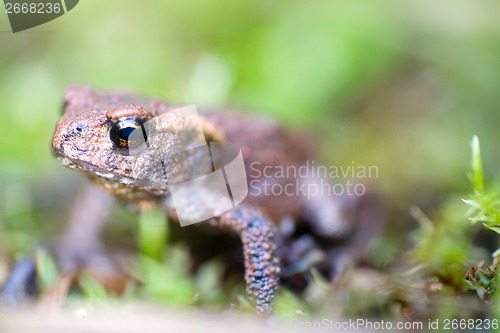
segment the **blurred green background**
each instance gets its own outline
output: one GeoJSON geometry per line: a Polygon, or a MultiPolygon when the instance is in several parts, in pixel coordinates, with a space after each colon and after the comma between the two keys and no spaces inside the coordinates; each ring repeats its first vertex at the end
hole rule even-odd
{"type": "Polygon", "coordinates": [[[493,0],[411,0],[234,1],[230,0],[156,1],[119,0],[113,1],[82,0],[71,12],[42,26],[12,35],[5,13],[0,14],[0,261],[4,262],[22,254],[28,254],[39,244],[50,245],[63,222],[70,202],[82,180],[81,175],[64,169],[49,153],[49,143],[61,110],[64,88],[71,83],[86,83],[100,89],[124,87],[145,95],[155,95],[178,104],[196,104],[199,109],[229,106],[270,115],[294,131],[313,133],[319,143],[318,155],[325,163],[375,165],[379,167],[379,178],[369,180],[393,209],[405,209],[420,202],[429,205],[443,194],[468,191],[466,173],[470,153],[468,145],[473,134],[477,134],[481,141],[487,177],[495,177],[500,160],[497,147],[500,115],[500,2],[493,0]]]}

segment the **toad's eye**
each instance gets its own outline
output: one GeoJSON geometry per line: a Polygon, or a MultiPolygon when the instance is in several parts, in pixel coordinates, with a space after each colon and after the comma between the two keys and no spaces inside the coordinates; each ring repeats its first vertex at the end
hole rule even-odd
{"type": "Polygon", "coordinates": [[[148,137],[145,124],[148,119],[133,117],[125,117],[111,123],[109,135],[110,135],[110,139],[113,143],[115,148],[120,152],[128,155],[140,148],[147,145],[147,141],[148,137]]]}

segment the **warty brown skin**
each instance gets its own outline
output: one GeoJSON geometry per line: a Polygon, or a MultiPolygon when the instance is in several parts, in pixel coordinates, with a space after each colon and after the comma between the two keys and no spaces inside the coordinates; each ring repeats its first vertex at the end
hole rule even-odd
{"type": "MultiPolygon", "coordinates": [[[[151,180],[151,175],[139,175],[134,168],[135,163],[148,163],[158,158],[157,151],[162,154],[167,179],[187,179],[195,166],[192,159],[187,159],[180,165],[169,150],[170,144],[181,136],[189,137],[190,125],[175,117],[155,128],[157,141],[152,142],[151,155],[145,154],[140,162],[136,156],[124,154],[110,138],[110,130],[113,123],[127,117],[135,117],[147,120],[179,108],[156,99],[144,99],[131,94],[119,92],[98,92],[87,86],[70,86],[65,93],[64,114],[58,123],[51,146],[53,154],[66,166],[83,172],[99,185],[112,193],[119,199],[141,210],[158,204],[164,206],[169,218],[176,220],[176,214],[169,195],[168,186],[160,180],[151,180]]],[[[296,195],[265,196],[254,194],[250,188],[250,193],[243,203],[229,211],[209,220],[209,223],[236,232],[242,240],[245,266],[245,280],[249,298],[254,301],[258,312],[264,312],[271,309],[275,291],[278,285],[279,261],[276,255],[275,234],[275,223],[286,217],[301,217],[307,219],[320,230],[331,231],[334,237],[339,228],[330,228],[331,222],[320,218],[326,216],[331,220],[339,215],[329,197],[306,198],[296,195]],[[326,213],[319,214],[315,212],[325,209],[326,213]]],[[[258,162],[253,168],[262,169],[267,166],[300,166],[310,156],[302,141],[284,132],[271,120],[227,112],[217,113],[200,113],[204,134],[207,141],[235,142],[240,145],[248,174],[251,163],[258,162]]],[[[270,181],[284,185],[295,180],[286,178],[270,179],[270,181]]],[[[210,198],[211,192],[197,194],[206,196],[207,203],[217,198],[210,198]]]]}

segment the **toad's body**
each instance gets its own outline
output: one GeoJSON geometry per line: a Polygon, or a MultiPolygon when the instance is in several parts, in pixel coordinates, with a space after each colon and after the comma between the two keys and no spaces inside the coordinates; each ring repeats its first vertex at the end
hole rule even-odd
{"type": "MultiPolygon", "coordinates": [[[[126,133],[129,127],[137,127],[149,120],[178,108],[156,99],[145,99],[129,94],[113,92],[98,92],[86,86],[73,86],[68,88],[65,95],[64,114],[57,126],[51,146],[53,152],[65,166],[82,171],[121,200],[141,209],[156,204],[164,206],[168,215],[174,220],[177,216],[167,186],[157,179],[146,184],[137,180],[145,175],[138,176],[135,166],[138,157],[127,153],[126,133]]],[[[245,279],[249,296],[255,302],[257,311],[264,311],[270,308],[278,282],[279,269],[275,241],[275,225],[272,221],[277,222],[286,217],[310,221],[318,233],[335,236],[342,233],[343,224],[333,221],[341,216],[338,207],[327,197],[306,198],[302,195],[279,195],[265,196],[250,187],[250,193],[240,205],[211,219],[211,223],[236,232],[242,239],[245,264],[245,279]]],[[[247,172],[251,166],[255,177],[266,177],[268,173],[255,172],[267,167],[304,165],[308,157],[307,149],[300,140],[287,134],[270,120],[227,113],[200,113],[205,140],[210,141],[234,142],[240,145],[247,172]]],[[[173,116],[168,122],[156,123],[155,133],[166,143],[150,155],[151,159],[158,158],[157,154],[161,154],[166,178],[170,179],[188,174],[198,161],[194,158],[186,159],[181,165],[174,159],[168,143],[186,134],[191,125],[173,116]]],[[[270,183],[285,185],[296,180],[285,177],[266,179],[270,183]]],[[[207,200],[216,204],[216,197],[207,200]]],[[[210,190],[202,195],[211,196],[210,190]]]]}

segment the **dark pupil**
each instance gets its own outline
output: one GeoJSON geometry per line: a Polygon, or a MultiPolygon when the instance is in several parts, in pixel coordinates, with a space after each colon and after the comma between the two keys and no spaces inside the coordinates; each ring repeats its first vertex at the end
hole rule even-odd
{"type": "MultiPolygon", "coordinates": [[[[134,142],[129,142],[129,138],[133,131],[136,130],[144,131],[143,125],[145,121],[140,119],[134,118],[133,117],[119,120],[112,124],[110,131],[110,138],[116,147],[121,149],[128,150],[130,145],[134,145],[134,142]]],[[[144,143],[142,140],[137,144],[144,143]]]]}
{"type": "Polygon", "coordinates": [[[119,134],[120,140],[127,140],[128,142],[128,138],[130,135],[136,128],[130,127],[126,127],[119,130],[119,134]]]}

